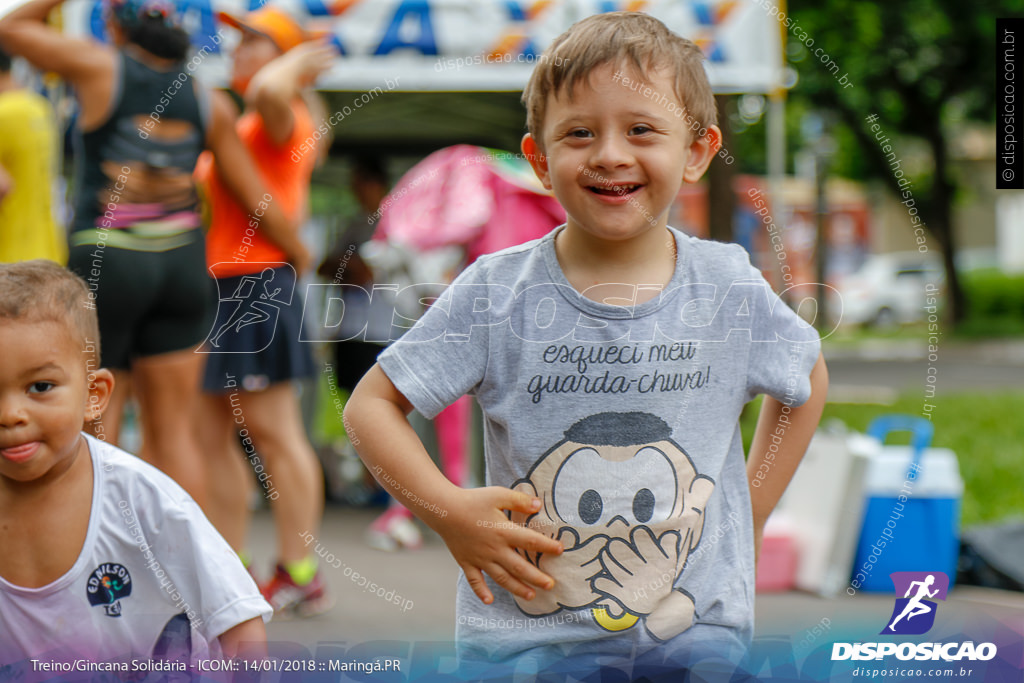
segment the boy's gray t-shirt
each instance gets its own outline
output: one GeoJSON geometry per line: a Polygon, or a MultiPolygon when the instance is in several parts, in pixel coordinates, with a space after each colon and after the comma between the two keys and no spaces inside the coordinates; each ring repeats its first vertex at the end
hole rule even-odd
{"type": "MultiPolygon", "coordinates": [[[[698,647],[744,649],[752,638],[754,590],[752,515],[738,418],[745,403],[762,392],[795,407],[810,396],[809,374],[819,354],[818,335],[774,294],[741,247],[692,238],[672,229],[678,255],[674,276],[661,294],[637,306],[594,301],[577,293],[564,277],[553,248],[557,229],[541,239],[482,257],[464,271],[411,330],[378,357],[384,372],[420,413],[431,419],[464,393],[474,394],[483,411],[487,484],[514,488],[542,498],[542,511],[526,520],[514,514],[512,519],[562,541],[566,549],[560,556],[526,557],[554,578],[557,586],[526,603],[487,580],[496,600],[489,606],[480,602],[459,573],[456,638],[461,656],[499,661],[536,647],[555,656],[592,653],[635,656],[663,643],[682,652],[698,647]]],[[[444,509],[445,501],[401,501],[414,510],[417,504],[444,509]]]]}

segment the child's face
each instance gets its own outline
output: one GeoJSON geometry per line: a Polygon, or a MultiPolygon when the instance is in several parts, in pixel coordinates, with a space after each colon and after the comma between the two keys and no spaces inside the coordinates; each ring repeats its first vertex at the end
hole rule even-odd
{"type": "Polygon", "coordinates": [[[569,229],[577,229],[602,240],[622,241],[666,225],[668,210],[683,182],[697,182],[719,148],[721,133],[713,125],[702,139],[693,137],[674,89],[674,80],[669,69],[649,69],[649,81],[634,89],[626,86],[620,76],[627,77],[632,87],[640,78],[634,70],[608,63],[593,71],[588,82],[577,85],[571,101],[565,91],[549,97],[539,141],[527,134],[522,147],[544,185],[552,190],[567,212],[569,229]]]}
{"type": "Polygon", "coordinates": [[[92,356],[83,352],[81,340],[64,324],[53,321],[4,321],[0,327],[0,355],[4,360],[0,365],[0,488],[57,477],[64,473],[86,446],[80,435],[84,422],[97,418],[105,406],[114,381],[108,370],[97,369],[90,372],[86,360],[92,356]]]}

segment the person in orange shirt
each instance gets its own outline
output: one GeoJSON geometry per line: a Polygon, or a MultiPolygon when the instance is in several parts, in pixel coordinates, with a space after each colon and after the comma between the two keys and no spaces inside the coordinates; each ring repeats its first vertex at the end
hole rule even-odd
{"type": "Polygon", "coordinates": [[[248,497],[253,479],[240,450],[259,476],[274,513],[278,538],[278,559],[273,578],[261,589],[275,610],[303,616],[324,611],[332,605],[315,557],[302,538],[317,535],[323,508],[322,472],[302,422],[294,380],[313,375],[313,361],[308,344],[300,342],[302,299],[296,291],[296,278],[309,264],[308,257],[297,260],[287,255],[305,252],[298,235],[290,235],[295,244],[286,243],[258,228],[259,213],[274,204],[300,224],[305,214],[311,175],[317,160],[314,116],[304,96],[319,74],[328,69],[338,52],[326,43],[312,41],[296,21],[279,8],[266,6],[241,18],[219,13],[220,21],[241,31],[241,40],[232,58],[232,88],[244,96],[245,110],[237,124],[237,132],[250,151],[269,190],[253,215],[237,204],[222,185],[220,168],[211,159],[201,159],[195,171],[209,199],[208,266],[217,280],[220,296],[217,317],[208,340],[200,437],[208,447],[207,471],[211,497],[208,513],[213,523],[247,564],[248,497]]]}

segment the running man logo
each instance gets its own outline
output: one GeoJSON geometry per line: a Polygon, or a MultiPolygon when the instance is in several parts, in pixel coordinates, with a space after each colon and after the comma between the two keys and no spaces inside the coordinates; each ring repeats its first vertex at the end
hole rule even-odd
{"type": "Polygon", "coordinates": [[[944,572],[895,572],[890,575],[895,587],[896,597],[894,608],[887,625],[880,634],[919,635],[924,634],[933,627],[938,604],[932,599],[945,600],[949,585],[949,578],[944,572]]]}
{"type": "Polygon", "coordinates": [[[269,347],[273,340],[282,306],[290,306],[294,293],[296,278],[294,268],[288,263],[274,262],[249,264],[263,269],[258,273],[225,277],[217,274],[225,268],[238,265],[233,263],[219,263],[209,267],[218,288],[218,309],[212,328],[199,353],[258,353],[269,347]]]}

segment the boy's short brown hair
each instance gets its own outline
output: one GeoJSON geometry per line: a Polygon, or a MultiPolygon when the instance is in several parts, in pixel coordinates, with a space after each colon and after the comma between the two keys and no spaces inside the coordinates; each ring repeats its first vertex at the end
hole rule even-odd
{"type": "Polygon", "coordinates": [[[0,320],[14,320],[26,322],[57,322],[68,326],[73,335],[80,338],[83,352],[89,352],[93,363],[98,363],[100,351],[99,327],[95,306],[85,282],[72,272],[51,261],[37,259],[15,263],[0,263],[0,320]]]}
{"type": "Polygon", "coordinates": [[[563,91],[570,93],[581,82],[585,82],[594,69],[606,64],[629,66],[646,81],[649,70],[668,66],[675,74],[675,95],[687,110],[682,113],[673,107],[675,115],[681,117],[695,134],[717,123],[717,113],[713,93],[703,66],[704,55],[694,43],[672,32],[659,20],[647,14],[636,12],[611,12],[590,16],[576,23],[554,40],[541,57],[523,93],[522,101],[527,109],[527,128],[538,144],[542,144],[540,135],[548,98],[563,91]]]}

